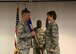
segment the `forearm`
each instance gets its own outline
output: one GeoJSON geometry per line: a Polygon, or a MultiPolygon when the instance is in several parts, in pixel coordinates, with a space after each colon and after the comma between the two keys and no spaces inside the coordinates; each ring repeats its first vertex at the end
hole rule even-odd
{"type": "Polygon", "coordinates": [[[22,33],[18,34],[19,38],[30,38],[31,37],[31,33],[22,33]]]}
{"type": "Polygon", "coordinates": [[[52,41],[52,45],[51,48],[54,49],[59,45],[58,40],[58,38],[54,38],[52,41]]]}

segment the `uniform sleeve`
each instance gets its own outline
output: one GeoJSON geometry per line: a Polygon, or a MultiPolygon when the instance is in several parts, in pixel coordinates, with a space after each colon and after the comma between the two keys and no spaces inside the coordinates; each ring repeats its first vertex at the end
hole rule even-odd
{"type": "Polygon", "coordinates": [[[45,47],[45,38],[43,29],[40,29],[38,33],[39,33],[38,37],[40,36],[39,40],[38,38],[40,44],[39,43],[40,47],[42,45],[44,49],[45,47]]]}
{"type": "Polygon", "coordinates": [[[45,43],[45,39],[44,30],[43,33],[43,40],[42,44],[44,45],[45,43]]]}
{"type": "Polygon", "coordinates": [[[31,33],[27,32],[29,31],[26,32],[25,30],[27,30],[27,28],[25,28],[20,24],[18,27],[18,34],[19,38],[26,38],[31,37],[31,33]]]}
{"type": "Polygon", "coordinates": [[[58,46],[59,42],[58,44],[59,39],[58,28],[57,24],[55,24],[54,26],[53,24],[52,31],[52,37],[53,35],[52,40],[52,49],[54,49],[58,46]]]}

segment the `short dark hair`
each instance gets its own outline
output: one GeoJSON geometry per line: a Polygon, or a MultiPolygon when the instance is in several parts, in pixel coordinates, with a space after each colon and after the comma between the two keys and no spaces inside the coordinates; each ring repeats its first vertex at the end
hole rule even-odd
{"type": "Polygon", "coordinates": [[[28,11],[27,8],[26,8],[22,10],[21,14],[28,13],[30,13],[29,9],[28,11]]]}
{"type": "Polygon", "coordinates": [[[56,20],[57,16],[55,11],[51,11],[47,12],[47,15],[53,16],[53,19],[56,20]]]}

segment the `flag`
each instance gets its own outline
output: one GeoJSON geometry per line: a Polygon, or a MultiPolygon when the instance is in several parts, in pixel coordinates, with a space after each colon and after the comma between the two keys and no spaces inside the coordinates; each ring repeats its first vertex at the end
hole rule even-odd
{"type": "Polygon", "coordinates": [[[15,31],[14,43],[15,48],[17,49],[16,45],[17,37],[17,29],[19,21],[19,6],[17,6],[16,15],[16,20],[15,31]]]}

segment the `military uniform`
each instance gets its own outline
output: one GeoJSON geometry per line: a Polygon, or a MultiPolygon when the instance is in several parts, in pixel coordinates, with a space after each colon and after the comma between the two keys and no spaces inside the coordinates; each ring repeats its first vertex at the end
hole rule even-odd
{"type": "Polygon", "coordinates": [[[21,21],[18,25],[18,29],[17,40],[17,44],[18,54],[29,54],[29,51],[31,47],[31,38],[32,40],[31,34],[29,30],[29,28],[27,24],[27,22],[25,22],[21,21]]]}
{"type": "Polygon", "coordinates": [[[45,40],[44,33],[43,29],[39,28],[35,28],[36,34],[36,38],[35,36],[33,43],[34,41],[33,51],[34,49],[33,53],[36,54],[41,54],[42,53],[43,54],[45,46],[45,40]],[[44,47],[40,48],[40,46],[41,45],[44,47]]]}
{"type": "Polygon", "coordinates": [[[46,48],[47,54],[60,54],[59,43],[58,44],[59,38],[58,27],[56,23],[54,22],[56,21],[52,21],[48,22],[45,32],[46,40],[46,48]],[[50,52],[49,49],[51,49],[56,50],[54,52],[50,52]]]}

